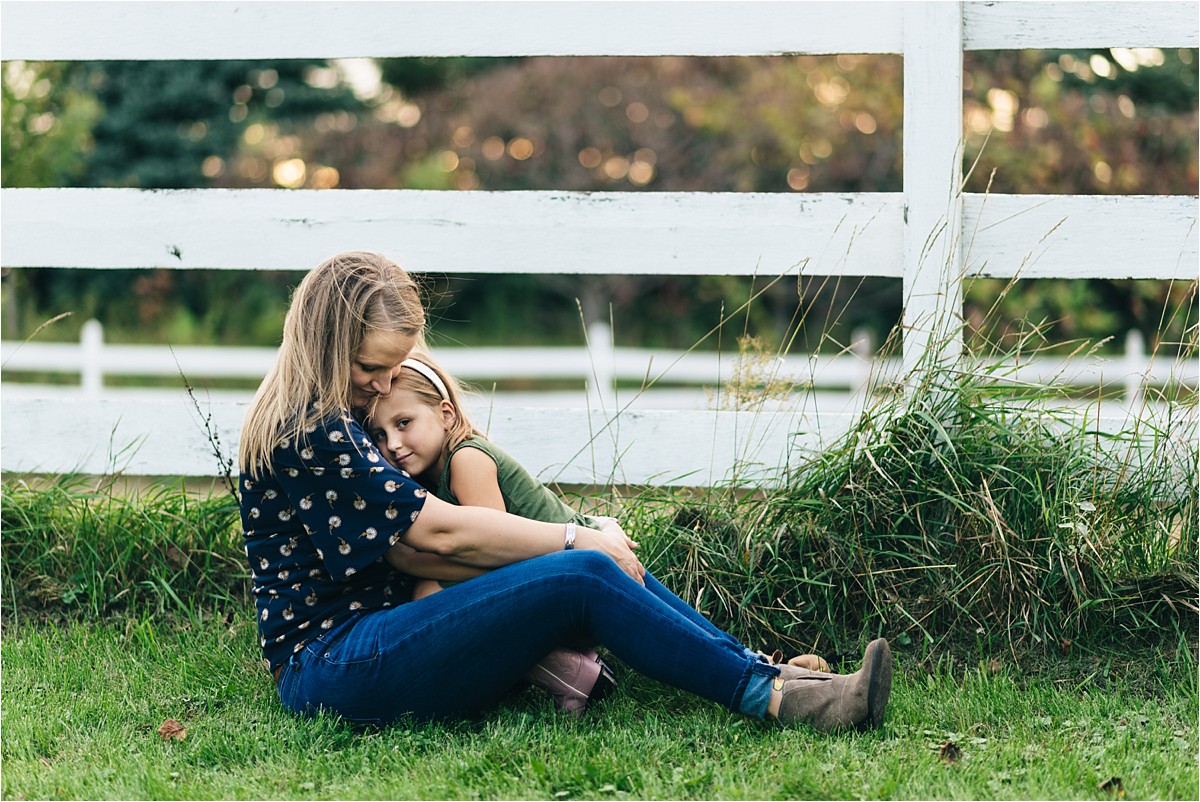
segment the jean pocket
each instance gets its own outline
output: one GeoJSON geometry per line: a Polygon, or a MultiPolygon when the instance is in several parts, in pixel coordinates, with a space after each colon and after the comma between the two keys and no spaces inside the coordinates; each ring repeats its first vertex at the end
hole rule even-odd
{"type": "Polygon", "coordinates": [[[319,635],[306,647],[314,659],[333,667],[347,667],[351,668],[364,666],[379,659],[380,653],[377,637],[373,634],[363,637],[352,629],[332,638],[326,635],[319,635]]]}

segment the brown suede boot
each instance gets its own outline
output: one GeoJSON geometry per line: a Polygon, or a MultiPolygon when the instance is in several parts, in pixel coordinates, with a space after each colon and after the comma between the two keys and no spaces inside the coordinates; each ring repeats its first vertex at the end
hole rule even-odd
{"type": "Polygon", "coordinates": [[[782,675],[775,681],[782,694],[778,718],[784,724],[800,722],[826,733],[851,728],[880,727],[890,694],[892,659],[887,640],[878,639],[868,644],[860,670],[850,675],[838,675],[792,667],[792,679],[782,675]]]}

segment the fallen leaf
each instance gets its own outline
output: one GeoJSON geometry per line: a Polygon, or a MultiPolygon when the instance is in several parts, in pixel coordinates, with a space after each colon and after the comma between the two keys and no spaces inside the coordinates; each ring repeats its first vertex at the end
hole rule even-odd
{"type": "Polygon", "coordinates": [[[1003,665],[999,659],[992,658],[988,665],[991,673],[998,673],[1002,671],[1003,665]]]}
{"type": "Polygon", "coordinates": [[[1115,776],[1099,783],[1097,787],[1100,791],[1104,792],[1117,799],[1123,799],[1125,796],[1125,792],[1121,778],[1115,776]]]}
{"type": "Polygon", "coordinates": [[[53,766],[52,762],[48,758],[44,756],[39,756],[39,760],[48,768],[52,768],[53,766]]]}
{"type": "Polygon", "coordinates": [[[1059,639],[1059,647],[1061,652],[1064,656],[1069,654],[1072,646],[1072,641],[1064,637],[1059,639]]]}
{"type": "Polygon", "coordinates": [[[166,549],[165,556],[170,564],[177,569],[182,569],[186,567],[190,559],[180,548],[173,543],[169,543],[166,549]]]}
{"type": "Polygon", "coordinates": [[[954,742],[948,741],[941,746],[939,754],[941,759],[949,764],[960,760],[962,753],[960,748],[954,742]]]}
{"type": "Polygon", "coordinates": [[[162,724],[157,731],[158,735],[165,740],[169,740],[173,739],[181,741],[186,738],[187,730],[180,722],[172,718],[167,718],[162,724]]]}

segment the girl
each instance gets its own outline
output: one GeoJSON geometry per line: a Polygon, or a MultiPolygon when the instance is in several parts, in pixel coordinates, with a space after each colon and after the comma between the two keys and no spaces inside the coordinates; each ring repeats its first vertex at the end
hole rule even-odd
{"type": "MultiPolygon", "coordinates": [[[[427,354],[413,354],[403,362],[389,394],[376,399],[367,428],[372,440],[390,464],[410,474],[440,499],[456,505],[489,507],[531,519],[565,524],[569,527],[587,526],[625,536],[614,518],[592,518],[573,510],[508,454],[487,439],[472,425],[461,403],[462,390],[459,383],[427,354]]],[[[608,693],[613,685],[606,666],[590,650],[582,660],[568,650],[558,649],[536,667],[529,679],[549,689],[561,708],[579,715],[588,699],[576,689],[592,685],[591,675],[577,676],[563,672],[575,666],[597,663],[602,667],[600,693],[608,693]]],[[[424,579],[415,586],[413,599],[423,598],[453,582],[481,575],[483,571],[449,563],[433,555],[407,550],[404,572],[424,579]]],[[[828,672],[829,666],[817,655],[801,655],[789,661],[791,665],[828,672]]],[[[777,663],[781,656],[777,654],[770,659],[777,663]]]]}
{"type": "MultiPolygon", "coordinates": [[[[410,474],[440,499],[456,505],[488,507],[530,519],[563,524],[573,529],[582,525],[625,537],[613,518],[596,519],[577,513],[529,474],[518,462],[488,441],[475,429],[461,408],[459,384],[426,354],[405,359],[388,395],[376,399],[366,429],[388,463],[410,474]]],[[[581,715],[589,699],[603,699],[616,685],[611,671],[595,651],[558,648],[537,664],[525,678],[549,691],[560,708],[576,716],[581,715]]],[[[414,586],[413,599],[418,600],[462,580],[481,575],[484,571],[446,561],[433,554],[418,552],[401,545],[397,547],[405,557],[400,564],[404,573],[423,578],[414,586]]]]}
{"type": "Polygon", "coordinates": [[[534,521],[489,508],[448,505],[384,459],[364,430],[360,418],[373,400],[390,392],[403,362],[420,340],[426,316],[410,276],[379,253],[355,252],[335,256],[311,271],[294,291],[276,361],[249,407],[239,443],[240,511],[255,594],[260,644],[284,706],[306,716],[324,710],[358,723],[387,723],[406,716],[438,717],[470,714],[494,703],[543,656],[565,642],[600,642],[632,669],[752,717],[805,724],[824,731],[881,725],[890,693],[892,661],[886,640],[869,643],[859,672],[844,676],[770,664],[721,631],[646,573],[627,538],[589,527],[534,521]],[[416,601],[409,601],[398,568],[407,558],[400,545],[487,573],[416,601]]]}

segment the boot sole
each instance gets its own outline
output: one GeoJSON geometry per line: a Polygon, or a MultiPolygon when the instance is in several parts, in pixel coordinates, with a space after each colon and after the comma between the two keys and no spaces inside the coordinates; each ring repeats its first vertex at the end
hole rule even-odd
{"type": "Polygon", "coordinates": [[[616,689],[616,681],[615,676],[608,665],[601,659],[597,656],[596,660],[600,668],[600,672],[593,687],[588,695],[588,699],[589,703],[602,701],[610,695],[616,689]]]}
{"type": "Polygon", "coordinates": [[[887,639],[877,639],[868,645],[864,662],[869,664],[868,693],[867,703],[868,711],[867,722],[876,729],[881,726],[889,699],[892,674],[892,657],[887,639]]]}

